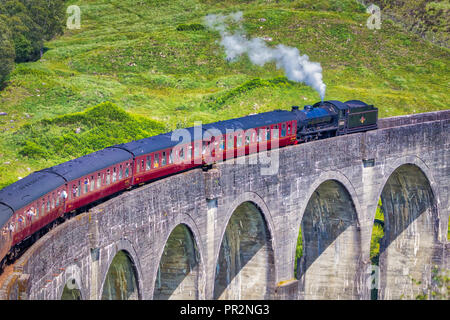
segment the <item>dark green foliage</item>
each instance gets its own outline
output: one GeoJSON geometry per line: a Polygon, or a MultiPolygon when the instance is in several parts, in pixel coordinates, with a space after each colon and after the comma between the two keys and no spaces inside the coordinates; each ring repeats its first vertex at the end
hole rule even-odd
{"type": "Polygon", "coordinates": [[[34,142],[32,141],[26,141],[24,146],[23,147],[19,152],[20,155],[25,156],[36,159],[37,158],[47,158],[48,155],[44,148],[41,147],[34,142]]]}
{"type": "Polygon", "coordinates": [[[0,15],[0,89],[2,84],[6,79],[9,74],[12,70],[14,66],[14,61],[15,53],[14,44],[12,40],[12,36],[11,32],[6,23],[6,17],[0,15]]]}
{"type": "Polygon", "coordinates": [[[40,58],[43,48],[43,44],[45,40],[49,40],[58,34],[63,34],[63,22],[65,14],[64,9],[64,0],[58,0],[48,1],[46,0],[8,0],[0,4],[0,13],[5,21],[10,27],[15,46],[16,62],[24,62],[36,60],[40,58]]]}
{"type": "Polygon", "coordinates": [[[47,159],[51,155],[50,159],[68,159],[78,157],[104,148],[111,145],[144,138],[163,132],[165,127],[162,123],[129,114],[112,103],[106,102],[81,112],[69,114],[50,119],[44,119],[33,125],[27,124],[21,130],[22,142],[17,142],[23,146],[19,151],[20,155],[35,159],[47,159]]]}
{"type": "Polygon", "coordinates": [[[181,24],[177,26],[176,30],[179,31],[194,31],[203,30],[206,28],[201,24],[195,23],[193,24],[181,24]]]}
{"type": "Polygon", "coordinates": [[[34,22],[39,25],[42,32],[42,36],[45,41],[51,40],[55,36],[63,34],[64,23],[65,19],[65,7],[64,0],[22,0],[26,5],[34,22]]]}

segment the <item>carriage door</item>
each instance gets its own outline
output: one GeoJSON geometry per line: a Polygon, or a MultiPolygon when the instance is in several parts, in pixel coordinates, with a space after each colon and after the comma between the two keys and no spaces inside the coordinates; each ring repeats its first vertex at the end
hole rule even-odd
{"type": "Polygon", "coordinates": [[[343,134],[345,134],[345,126],[346,122],[345,115],[345,110],[341,110],[343,109],[339,110],[338,125],[338,135],[343,134]]]}

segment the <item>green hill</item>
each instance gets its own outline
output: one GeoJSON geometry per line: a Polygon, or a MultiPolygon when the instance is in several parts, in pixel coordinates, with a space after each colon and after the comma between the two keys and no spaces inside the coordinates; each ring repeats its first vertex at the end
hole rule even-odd
{"type": "Polygon", "coordinates": [[[358,99],[377,105],[381,117],[430,111],[448,108],[449,50],[432,44],[386,19],[380,30],[370,30],[365,26],[369,16],[356,0],[252,1],[172,0],[79,0],[67,2],[81,7],[81,30],[65,30],[65,34],[45,44],[48,50],[38,62],[17,64],[5,89],[0,92],[0,112],[6,112],[7,116],[0,116],[0,188],[31,172],[116,143],[191,125],[196,121],[210,122],[278,108],[289,109],[293,105],[313,104],[319,100],[317,92],[303,84],[287,81],[275,65],[255,66],[245,57],[230,63],[226,61],[224,51],[217,41],[221,38],[218,33],[201,27],[204,16],[210,13],[231,13],[239,10],[243,12],[243,26],[249,36],[271,38],[270,46],[281,44],[296,47],[311,60],[322,64],[324,80],[327,86],[326,99],[348,100],[358,99]]]}

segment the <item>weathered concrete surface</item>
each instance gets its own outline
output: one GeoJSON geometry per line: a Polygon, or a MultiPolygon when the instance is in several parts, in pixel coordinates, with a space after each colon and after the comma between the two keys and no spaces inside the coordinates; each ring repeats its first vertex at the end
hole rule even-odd
{"type": "Polygon", "coordinates": [[[350,299],[357,296],[356,287],[358,271],[360,263],[361,248],[359,226],[356,210],[348,193],[343,186],[332,179],[321,184],[314,192],[305,211],[302,222],[302,230],[304,251],[301,262],[300,270],[301,280],[304,285],[304,299],[350,299]]]}
{"type": "Polygon", "coordinates": [[[185,225],[179,224],[172,232],[167,241],[159,264],[159,268],[156,280],[154,294],[153,298],[162,300],[173,299],[193,300],[198,298],[197,294],[198,278],[200,268],[197,248],[191,233],[185,225]]]}
{"type": "Polygon", "coordinates": [[[221,163],[206,173],[199,169],[167,178],[125,193],[57,227],[37,242],[15,265],[15,271],[4,284],[0,293],[3,298],[42,299],[60,299],[65,285],[74,279],[84,299],[98,299],[102,297],[106,275],[113,259],[120,250],[126,252],[134,266],[139,299],[213,298],[268,299],[369,299],[370,254],[370,240],[377,203],[381,196],[385,207],[388,230],[381,259],[381,298],[398,299],[402,294],[408,297],[421,290],[407,280],[409,276],[428,281],[431,267],[449,268],[447,232],[450,208],[450,111],[380,120],[380,130],[323,140],[272,151],[271,155],[279,154],[279,170],[273,175],[261,175],[261,169],[267,164],[249,164],[259,159],[257,155],[245,157],[246,164],[221,163]],[[304,231],[304,253],[299,281],[293,280],[296,242],[301,224],[304,231]],[[186,228],[181,234],[177,228],[181,223],[186,228]],[[369,163],[362,160],[374,159],[373,167],[369,163]],[[181,247],[174,246],[178,239],[181,247]]]}
{"type": "Polygon", "coordinates": [[[229,222],[224,235],[215,271],[214,298],[219,299],[233,300],[240,299],[271,299],[274,292],[274,267],[273,252],[270,235],[266,226],[260,210],[253,204],[249,202],[245,202],[235,209],[234,213],[229,222]]]}

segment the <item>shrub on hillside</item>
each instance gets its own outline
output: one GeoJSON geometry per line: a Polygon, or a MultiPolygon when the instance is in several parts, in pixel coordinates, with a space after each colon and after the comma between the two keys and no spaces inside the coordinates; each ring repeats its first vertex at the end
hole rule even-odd
{"type": "Polygon", "coordinates": [[[206,28],[201,24],[195,23],[193,24],[181,24],[177,26],[176,30],[179,31],[194,31],[203,30],[206,28]]]}

